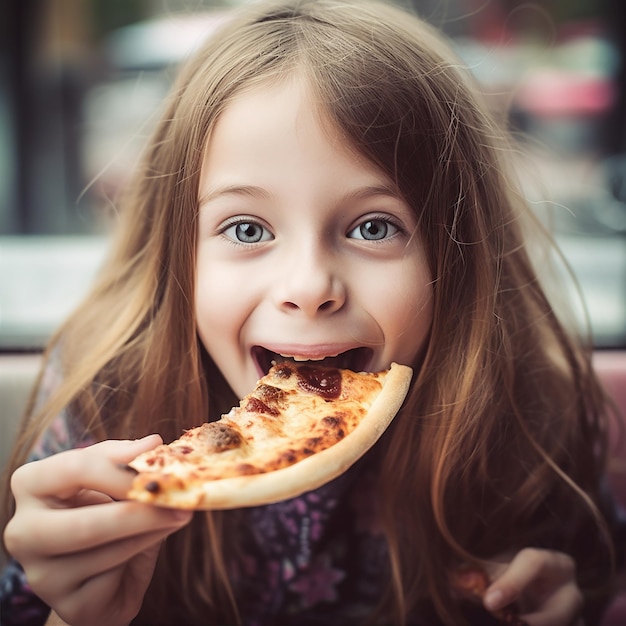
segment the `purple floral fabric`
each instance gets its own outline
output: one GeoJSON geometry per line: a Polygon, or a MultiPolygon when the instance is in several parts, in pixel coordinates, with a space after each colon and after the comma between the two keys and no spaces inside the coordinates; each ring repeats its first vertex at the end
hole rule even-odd
{"type": "Polygon", "coordinates": [[[49,608],[34,594],[26,581],[22,570],[15,561],[11,561],[4,571],[0,583],[0,623],[4,626],[37,626],[44,624],[49,614],[49,608]]]}
{"type": "Polygon", "coordinates": [[[383,590],[386,554],[383,537],[376,525],[366,523],[373,519],[371,493],[366,484],[368,472],[358,466],[339,478],[316,490],[294,499],[245,511],[244,518],[249,532],[245,542],[246,556],[231,564],[231,575],[238,597],[244,623],[252,625],[273,623],[290,624],[326,623],[363,623],[380,598],[383,590]]]}

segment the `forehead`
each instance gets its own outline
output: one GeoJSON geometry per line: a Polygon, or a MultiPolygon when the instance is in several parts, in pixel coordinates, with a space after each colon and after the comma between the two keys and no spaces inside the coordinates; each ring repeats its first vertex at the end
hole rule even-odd
{"type": "MultiPolygon", "coordinates": [[[[355,146],[347,134],[332,117],[329,108],[324,105],[304,73],[294,72],[277,78],[267,79],[245,86],[229,97],[211,128],[204,148],[203,173],[209,165],[212,157],[219,157],[221,152],[228,150],[230,142],[235,138],[240,138],[240,145],[246,145],[247,157],[255,148],[254,139],[274,136],[277,140],[287,132],[301,138],[311,134],[319,136],[318,145],[331,146],[334,150],[368,167],[376,167],[355,146]],[[211,149],[220,143],[220,152],[211,149]]],[[[262,161],[266,155],[260,150],[255,156],[262,161]]],[[[276,146],[266,141],[266,149],[271,149],[276,146]]],[[[261,150],[264,144],[260,142],[256,149],[261,150]]]]}

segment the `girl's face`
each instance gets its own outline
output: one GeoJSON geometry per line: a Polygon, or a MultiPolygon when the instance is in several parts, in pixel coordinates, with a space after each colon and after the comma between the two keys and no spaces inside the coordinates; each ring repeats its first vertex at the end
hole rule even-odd
{"type": "Polygon", "coordinates": [[[304,81],[293,80],[272,86],[259,86],[238,95],[222,113],[211,136],[203,162],[199,194],[200,207],[195,310],[200,339],[238,397],[247,394],[276,359],[316,360],[361,371],[385,370],[392,361],[410,365],[426,339],[432,316],[431,278],[413,213],[381,171],[352,150],[337,130],[322,122],[304,81]]]}

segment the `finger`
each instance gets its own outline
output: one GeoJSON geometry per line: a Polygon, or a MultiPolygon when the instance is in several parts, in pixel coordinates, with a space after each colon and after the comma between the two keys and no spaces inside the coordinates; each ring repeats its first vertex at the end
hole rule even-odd
{"type": "Polygon", "coordinates": [[[67,506],[73,508],[77,508],[91,506],[108,503],[115,501],[112,497],[100,492],[89,490],[82,490],[71,499],[71,503],[66,501],[67,506]]]}
{"type": "Polygon", "coordinates": [[[115,624],[127,625],[135,618],[140,609],[147,586],[158,558],[160,543],[152,549],[139,555],[130,563],[108,571],[87,581],[81,590],[83,611],[91,613],[71,623],[83,624],[90,626],[94,625],[93,614],[98,615],[103,626],[109,626],[115,624]],[[131,566],[136,561],[140,562],[142,571],[139,578],[131,566]],[[100,607],[94,607],[91,598],[99,598],[100,607]],[[115,601],[106,603],[107,598],[115,601]],[[139,580],[146,581],[142,584],[138,584],[139,580]]]}
{"type": "Polygon", "coordinates": [[[62,616],[68,624],[95,626],[100,625],[107,626],[129,624],[139,611],[148,583],[152,576],[162,542],[157,539],[154,544],[135,556],[131,560],[101,574],[82,581],[73,592],[68,593],[66,588],[53,594],[52,602],[58,614],[62,616]]]}
{"type": "Polygon", "coordinates": [[[47,622],[46,620],[45,626],[69,626],[66,622],[62,620],[60,616],[53,611],[49,615],[47,622]]]}
{"type": "Polygon", "coordinates": [[[80,552],[123,539],[140,535],[153,531],[176,528],[186,523],[191,517],[191,513],[150,506],[128,501],[111,502],[106,504],[66,509],[43,509],[35,515],[16,516],[8,524],[5,533],[5,540],[11,553],[20,561],[27,559],[29,555],[34,554],[41,558],[80,552]]]}
{"type": "Polygon", "coordinates": [[[583,605],[583,597],[581,592],[577,585],[573,582],[560,588],[548,597],[545,602],[533,612],[520,615],[530,626],[569,626],[581,612],[583,605]]]}
{"type": "MultiPolygon", "coordinates": [[[[104,575],[126,565],[143,553],[151,554],[159,550],[162,540],[177,529],[171,528],[151,532],[140,536],[122,540],[87,552],[68,555],[55,560],[51,567],[64,574],[50,575],[51,562],[25,569],[31,586],[42,599],[54,600],[72,594],[78,602],[89,584],[101,578],[109,579],[104,575]]],[[[151,575],[151,569],[147,574],[151,575]]]]}
{"type": "Polygon", "coordinates": [[[486,591],[484,602],[486,609],[493,611],[518,601],[524,596],[530,603],[533,608],[539,605],[543,600],[546,593],[550,593],[561,585],[575,579],[575,564],[572,558],[563,553],[539,549],[527,548],[519,552],[497,580],[486,591]]]}
{"type": "Polygon", "coordinates": [[[16,499],[37,499],[54,498],[62,500],[70,498],[85,488],[103,492],[120,499],[124,497],[128,491],[132,477],[129,473],[121,470],[118,466],[124,466],[139,454],[153,448],[163,441],[158,435],[152,435],[136,441],[104,441],[85,448],[66,451],[39,461],[28,463],[17,469],[12,476],[11,487],[16,499]]]}

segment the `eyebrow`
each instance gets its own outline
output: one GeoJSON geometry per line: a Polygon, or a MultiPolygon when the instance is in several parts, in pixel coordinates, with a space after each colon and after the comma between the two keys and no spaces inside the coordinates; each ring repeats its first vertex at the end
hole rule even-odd
{"type": "Polygon", "coordinates": [[[270,194],[266,190],[261,187],[250,185],[227,185],[229,186],[220,187],[210,190],[206,193],[200,196],[197,205],[202,206],[222,196],[237,195],[252,197],[256,197],[269,198],[270,194]]]}
{"type": "MultiPolygon", "coordinates": [[[[222,196],[237,195],[252,197],[260,197],[266,199],[271,195],[268,191],[261,187],[253,185],[227,185],[229,186],[219,187],[211,190],[199,197],[198,205],[202,206],[222,196]]],[[[394,186],[382,184],[383,185],[368,185],[348,192],[342,197],[342,201],[357,200],[373,196],[384,195],[401,200],[402,196],[394,186]]]]}
{"type": "Polygon", "coordinates": [[[401,200],[402,196],[397,188],[391,185],[381,184],[383,185],[368,185],[349,192],[342,198],[345,200],[356,200],[373,196],[383,195],[392,197],[393,198],[401,200]]]}

